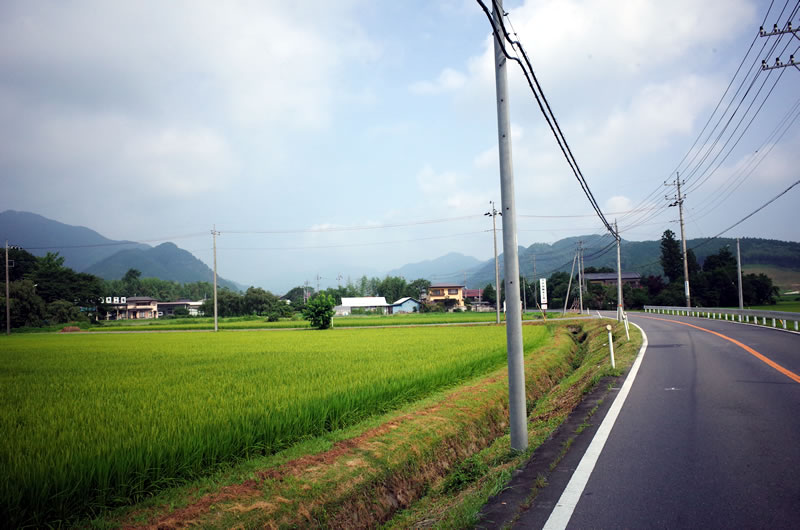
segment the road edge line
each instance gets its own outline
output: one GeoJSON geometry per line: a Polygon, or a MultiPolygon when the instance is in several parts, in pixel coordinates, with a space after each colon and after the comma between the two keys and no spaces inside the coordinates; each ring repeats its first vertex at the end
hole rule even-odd
{"type": "Polygon", "coordinates": [[[600,426],[553,510],[543,528],[549,530],[560,530],[566,528],[579,501],[586,485],[626,399],[640,367],[648,345],[648,338],[642,327],[632,322],[630,323],[635,326],[642,332],[643,342],[639,352],[621,389],[600,426]]]}

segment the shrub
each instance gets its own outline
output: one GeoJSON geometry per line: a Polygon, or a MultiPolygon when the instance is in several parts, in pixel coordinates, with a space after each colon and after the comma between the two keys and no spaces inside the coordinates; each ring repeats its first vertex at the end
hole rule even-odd
{"type": "Polygon", "coordinates": [[[306,306],[303,310],[303,315],[306,320],[310,321],[312,327],[319,329],[327,329],[332,327],[332,320],[335,313],[334,309],[335,303],[335,298],[331,295],[322,293],[307,302],[306,306]]]}

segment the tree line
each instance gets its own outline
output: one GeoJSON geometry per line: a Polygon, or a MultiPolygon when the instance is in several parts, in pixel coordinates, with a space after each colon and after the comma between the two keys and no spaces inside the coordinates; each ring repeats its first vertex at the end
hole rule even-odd
{"type": "MultiPolygon", "coordinates": [[[[671,230],[666,230],[662,236],[660,246],[661,252],[659,261],[665,276],[649,275],[641,278],[640,287],[623,284],[624,307],[638,309],[646,305],[671,306],[685,306],[683,259],[680,244],[671,230]]],[[[687,249],[687,255],[692,307],[738,307],[737,259],[728,247],[723,247],[717,253],[707,256],[701,267],[692,249],[687,249]]],[[[745,307],[775,304],[778,296],[778,289],[767,275],[749,273],[742,276],[743,303],[745,307]]],[[[615,309],[617,304],[617,286],[590,282],[583,293],[584,307],[592,309],[615,309]]],[[[562,308],[570,277],[567,272],[555,272],[547,278],[549,308],[562,308]]],[[[526,281],[526,287],[521,293],[521,300],[527,300],[529,310],[535,298],[535,286],[526,281]]],[[[617,271],[607,267],[586,267],[585,273],[612,273],[617,271]]],[[[577,294],[577,273],[573,279],[569,307],[573,307],[577,294]]],[[[484,300],[494,303],[494,288],[489,284],[484,289],[484,300]]],[[[505,299],[505,290],[501,284],[501,304],[505,299]]]]}
{"type": "MultiPolygon", "coordinates": [[[[53,252],[38,258],[23,249],[11,248],[9,278],[11,325],[15,328],[74,322],[88,322],[103,317],[109,308],[104,302],[105,297],[149,296],[160,301],[205,300],[202,309],[207,316],[213,314],[213,285],[208,282],[181,283],[153,278],[142,278],[140,271],[131,268],[120,280],[105,280],[87,273],[78,273],[64,265],[64,258],[53,252]]],[[[262,288],[252,287],[243,292],[222,288],[218,289],[218,314],[224,317],[254,315],[275,319],[302,312],[311,298],[324,294],[339,305],[343,297],[380,296],[392,303],[404,297],[421,298],[431,284],[427,279],[417,279],[410,282],[399,276],[373,277],[363,276],[355,281],[348,279],[345,284],[317,291],[309,286],[294,286],[282,298],[262,288]]],[[[701,267],[690,248],[687,257],[693,307],[736,307],[738,303],[736,258],[728,247],[706,257],[701,267]]],[[[665,276],[651,275],[641,278],[640,287],[622,286],[626,308],[640,308],[645,305],[680,306],[685,305],[682,255],[679,243],[672,231],[668,230],[662,235],[660,262],[665,276]]],[[[763,274],[746,274],[742,277],[744,306],[775,304],[778,292],[771,279],[763,274]]],[[[614,309],[617,302],[617,285],[588,284],[584,297],[584,306],[593,309],[614,309]]],[[[571,276],[566,272],[555,272],[548,277],[548,300],[551,308],[562,308],[571,276]]],[[[521,297],[529,310],[536,310],[536,285],[520,277],[521,297]]],[[[490,304],[495,304],[496,293],[492,284],[484,286],[482,299],[490,304]]],[[[0,290],[0,321],[5,328],[5,284],[0,290]]],[[[589,268],[585,272],[614,272],[613,268],[589,268]]],[[[569,297],[574,301],[577,285],[577,274],[569,297]]],[[[423,306],[423,311],[447,309],[439,306],[423,306]]],[[[1,278],[5,278],[5,262],[0,260],[1,278]]],[[[505,289],[501,283],[500,301],[505,301],[505,289]]]]}

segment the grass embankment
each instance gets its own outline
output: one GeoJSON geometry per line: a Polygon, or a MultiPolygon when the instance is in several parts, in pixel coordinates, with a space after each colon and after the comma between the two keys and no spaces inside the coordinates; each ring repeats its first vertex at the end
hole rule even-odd
{"type": "MultiPolygon", "coordinates": [[[[190,478],[204,476],[223,463],[274,453],[303,440],[345,427],[497,368],[505,362],[505,327],[458,326],[258,333],[107,335],[81,334],[55,335],[22,335],[0,338],[0,429],[4,438],[0,453],[0,515],[10,525],[50,523],[136,501],[190,478]]],[[[532,349],[547,341],[546,328],[525,327],[525,348],[532,349]]]]}
{"type": "MultiPolygon", "coordinates": [[[[270,457],[247,461],[210,479],[172,490],[131,510],[94,521],[93,525],[154,525],[170,527],[192,524],[208,527],[297,527],[320,526],[336,528],[373,527],[380,524],[401,528],[422,526],[463,527],[474,523],[477,512],[490,495],[502,488],[512,473],[561,422],[598,378],[611,373],[604,326],[607,321],[557,323],[524,327],[526,337],[545,332],[550,339],[537,345],[526,339],[526,384],[528,399],[530,449],[519,454],[510,450],[507,429],[508,406],[506,369],[501,369],[454,389],[436,395],[385,416],[304,443],[270,457]]],[[[632,327],[632,342],[625,342],[623,328],[615,327],[618,374],[630,364],[642,340],[637,330],[632,327]]]]}

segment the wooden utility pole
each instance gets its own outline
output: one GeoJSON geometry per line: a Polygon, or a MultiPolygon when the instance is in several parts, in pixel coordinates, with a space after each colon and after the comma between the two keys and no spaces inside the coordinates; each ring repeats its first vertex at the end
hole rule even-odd
{"type": "Polygon", "coordinates": [[[213,239],[213,262],[214,266],[213,283],[214,307],[214,331],[217,332],[218,330],[218,310],[217,287],[217,264],[216,241],[216,236],[220,234],[217,232],[214,225],[211,232],[213,239]]]}
{"type": "Polygon", "coordinates": [[[685,231],[683,212],[683,203],[686,197],[687,196],[681,194],[681,186],[683,183],[680,179],[679,173],[676,174],[675,184],[677,191],[676,196],[671,197],[667,196],[667,200],[674,199],[673,203],[669,205],[670,207],[675,206],[679,206],[679,215],[681,235],[683,257],[684,281],[686,305],[687,309],[691,307],[690,294],[690,287],[688,267],[688,262],[685,231]]]}
{"type": "Polygon", "coordinates": [[[623,297],[621,271],[621,255],[620,250],[621,238],[619,235],[618,227],[616,219],[615,220],[614,227],[616,240],[617,254],[617,276],[618,296],[617,319],[620,323],[623,319],[623,297]]]}
{"type": "Polygon", "coordinates": [[[495,274],[496,320],[496,324],[500,324],[500,297],[499,274],[499,265],[497,248],[496,227],[496,215],[503,215],[497,211],[495,207],[494,201],[489,201],[492,210],[484,215],[492,216],[493,230],[494,252],[495,274]]]}
{"type": "Polygon", "coordinates": [[[5,245],[5,298],[6,320],[6,329],[7,335],[10,335],[10,297],[9,274],[9,249],[8,240],[6,240],[5,245]]]}

